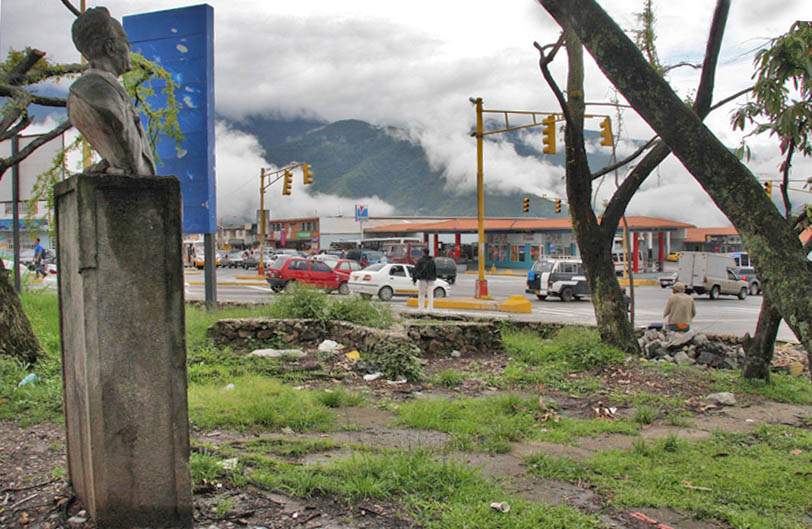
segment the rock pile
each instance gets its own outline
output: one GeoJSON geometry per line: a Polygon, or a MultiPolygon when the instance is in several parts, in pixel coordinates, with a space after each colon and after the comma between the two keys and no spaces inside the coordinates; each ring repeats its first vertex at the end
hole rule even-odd
{"type": "Polygon", "coordinates": [[[734,369],[744,360],[744,352],[741,344],[737,338],[709,337],[704,334],[691,331],[683,333],[654,329],[649,329],[644,332],[639,341],[643,355],[648,359],[676,363],[682,365],[691,365],[696,364],[713,368],[734,369]]]}

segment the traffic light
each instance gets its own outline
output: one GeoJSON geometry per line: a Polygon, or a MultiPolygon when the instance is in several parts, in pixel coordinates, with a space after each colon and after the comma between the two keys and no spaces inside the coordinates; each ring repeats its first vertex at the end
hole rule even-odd
{"type": "Polygon", "coordinates": [[[555,117],[551,115],[542,120],[543,150],[543,154],[556,154],[555,122],[555,117]]]}
{"type": "Polygon", "coordinates": [[[769,199],[770,197],[771,199],[772,189],[772,180],[768,180],[763,183],[763,184],[765,192],[769,199]]]}
{"type": "Polygon", "coordinates": [[[282,192],[283,195],[291,195],[292,180],[293,174],[289,171],[284,171],[284,178],[282,192]]]}
{"type": "Polygon", "coordinates": [[[601,138],[600,145],[605,146],[613,146],[613,137],[611,129],[611,121],[609,117],[607,117],[600,123],[600,134],[601,138]]]}
{"type": "Polygon", "coordinates": [[[522,212],[526,213],[529,212],[530,198],[528,197],[524,197],[523,199],[522,212]]]}
{"type": "Polygon", "coordinates": [[[556,199],[555,202],[555,213],[560,213],[561,211],[561,199],[556,199]]]}
{"type": "Polygon", "coordinates": [[[313,176],[310,165],[306,163],[302,163],[303,179],[303,184],[311,184],[313,181],[313,176]]]}

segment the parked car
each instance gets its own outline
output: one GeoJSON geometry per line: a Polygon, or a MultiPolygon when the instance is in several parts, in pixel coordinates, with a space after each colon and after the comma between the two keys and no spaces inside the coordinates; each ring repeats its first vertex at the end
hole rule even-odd
{"type": "Polygon", "coordinates": [[[382,248],[382,252],[386,257],[388,262],[407,263],[414,264],[422,257],[424,249],[427,248],[426,244],[421,242],[409,242],[405,243],[393,243],[385,244],[382,248]]]}
{"type": "Polygon", "coordinates": [[[233,268],[242,267],[243,265],[245,250],[233,250],[221,255],[220,262],[220,266],[224,267],[233,268]]]}
{"type": "Polygon", "coordinates": [[[252,252],[247,252],[244,256],[242,264],[242,267],[246,269],[253,268],[257,268],[259,261],[259,251],[252,252]]]}
{"type": "MultiPolygon", "coordinates": [[[[350,291],[359,294],[364,297],[370,297],[376,295],[383,301],[388,301],[394,296],[417,296],[418,288],[413,282],[414,266],[400,263],[378,263],[369,266],[362,270],[354,272],[350,275],[349,284],[350,291]]],[[[441,279],[436,279],[433,293],[435,298],[447,297],[449,289],[449,284],[441,279]]]]}
{"type": "Polygon", "coordinates": [[[330,290],[336,290],[341,294],[349,294],[348,286],[349,274],[332,270],[329,266],[320,260],[296,257],[278,256],[266,270],[266,279],[272,289],[276,292],[281,291],[290,285],[297,283],[309,284],[330,290]]]}
{"type": "Polygon", "coordinates": [[[762,292],[760,282],[756,276],[754,268],[749,266],[742,266],[731,269],[738,277],[747,281],[748,285],[748,291],[749,295],[760,295],[762,292]]]}
{"type": "Polygon", "coordinates": [[[358,248],[347,250],[346,259],[353,260],[359,263],[362,268],[364,268],[372,264],[376,264],[382,262],[386,262],[386,258],[382,252],[375,250],[371,250],[358,248]]]}
{"type": "Polygon", "coordinates": [[[436,269],[437,277],[446,280],[451,285],[455,284],[457,273],[456,263],[453,258],[445,257],[436,257],[434,260],[436,269]]]}
{"type": "Polygon", "coordinates": [[[662,288],[666,288],[671,287],[677,282],[678,273],[675,271],[667,275],[658,277],[658,281],[661,287],[662,288]]]}
{"type": "Polygon", "coordinates": [[[355,261],[347,259],[340,259],[340,258],[325,254],[322,254],[315,257],[317,259],[323,262],[334,270],[349,273],[362,269],[359,263],[355,261]]]}
{"type": "Polygon", "coordinates": [[[679,261],[680,257],[680,252],[671,252],[666,256],[666,260],[670,261],[675,262],[679,261]]]}
{"type": "Polygon", "coordinates": [[[567,258],[565,259],[543,259],[536,261],[528,274],[526,292],[536,295],[540,300],[544,300],[550,295],[555,295],[563,301],[569,301],[576,300],[585,295],[590,295],[590,290],[585,277],[583,265],[581,259],[567,258]]]}

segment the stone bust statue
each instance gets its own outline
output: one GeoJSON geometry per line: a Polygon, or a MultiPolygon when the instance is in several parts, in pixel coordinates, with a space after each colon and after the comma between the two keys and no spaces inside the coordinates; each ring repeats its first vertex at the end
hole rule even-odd
{"type": "Polygon", "coordinates": [[[87,172],[147,176],[155,175],[155,163],[149,143],[131,99],[117,77],[130,70],[130,48],[127,36],[121,24],[111,16],[106,8],[98,7],[87,10],[78,17],[72,27],[72,36],[75,46],[89,62],[89,68],[71,85],[67,101],[68,116],[71,122],[102,157],[102,161],[88,168],[87,172]]]}

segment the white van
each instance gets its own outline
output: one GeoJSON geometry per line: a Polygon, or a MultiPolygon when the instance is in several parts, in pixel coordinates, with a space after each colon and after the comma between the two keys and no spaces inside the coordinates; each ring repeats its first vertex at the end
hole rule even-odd
{"type": "Polygon", "coordinates": [[[717,299],[721,295],[733,295],[743,299],[748,295],[749,285],[746,280],[739,277],[733,271],[736,267],[736,261],[732,256],[708,252],[680,252],[678,280],[686,285],[686,293],[708,294],[711,299],[717,299]]]}

